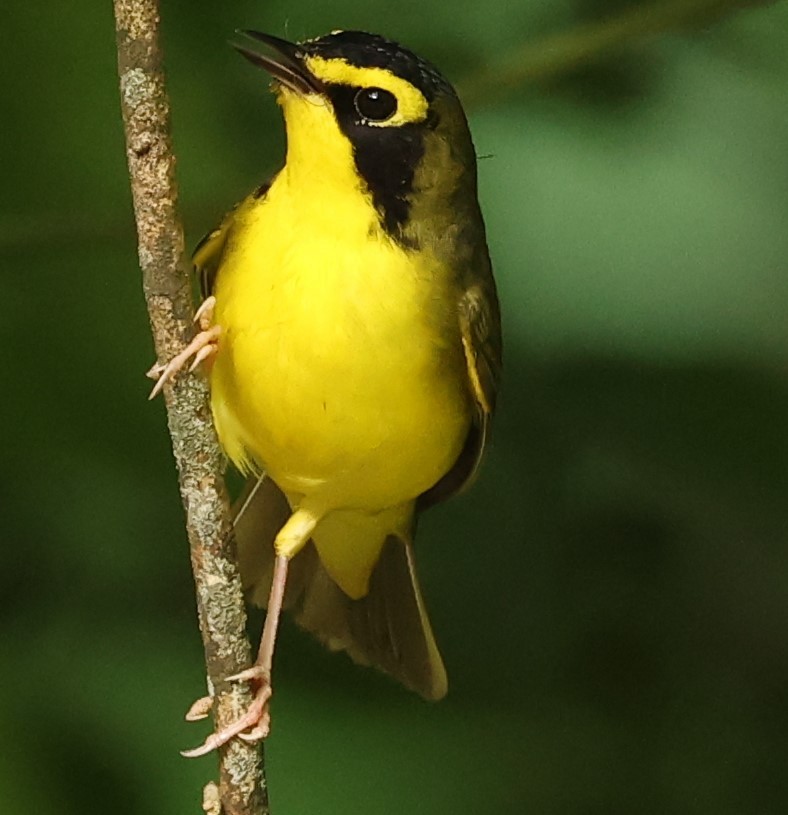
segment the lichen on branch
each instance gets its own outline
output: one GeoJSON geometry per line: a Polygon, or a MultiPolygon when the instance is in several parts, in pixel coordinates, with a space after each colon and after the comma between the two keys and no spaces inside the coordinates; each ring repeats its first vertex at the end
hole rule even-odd
{"type": "MultiPolygon", "coordinates": [[[[159,41],[159,13],[157,0],[114,0],[121,99],[143,287],[158,359],[170,359],[194,333],[190,275],[184,254],[183,230],[177,211],[176,164],[170,137],[170,113],[159,41]]],[[[206,383],[197,375],[186,375],[164,390],[170,435],[178,473],[196,589],[198,616],[204,647],[209,687],[215,692],[214,715],[218,729],[242,714],[251,698],[245,683],[229,684],[223,679],[250,665],[250,646],[245,632],[246,616],[233,540],[229,501],[223,478],[225,463],[213,426],[206,383]]],[[[236,739],[220,750],[219,798],[224,815],[266,815],[268,809],[261,748],[236,739]]]]}

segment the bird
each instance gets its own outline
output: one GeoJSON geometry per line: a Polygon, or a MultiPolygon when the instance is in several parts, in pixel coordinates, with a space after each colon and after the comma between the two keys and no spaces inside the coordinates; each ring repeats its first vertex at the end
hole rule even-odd
{"type": "MultiPolygon", "coordinates": [[[[248,712],[184,755],[201,755],[239,736],[251,741],[268,736],[273,652],[281,611],[290,608],[297,622],[330,649],[346,651],[356,663],[375,666],[426,699],[437,700],[447,693],[447,677],[416,575],[413,541],[420,513],[466,488],[475,478],[488,441],[501,376],[502,346],[500,309],[477,192],[476,155],[463,107],[453,85],[428,61],[384,36],[360,31],[338,31],[296,43],[256,31],[238,31],[245,44],[234,46],[247,60],[266,71],[284,118],[287,146],[283,168],[241,202],[198,245],[192,258],[204,299],[196,315],[201,329],[177,357],[152,369],[156,394],[191,360],[190,371],[202,364],[209,378],[211,407],[218,438],[229,459],[249,480],[237,505],[234,526],[242,578],[250,600],[268,608],[257,659],[249,669],[229,679],[251,681],[255,690],[248,712]]],[[[201,718],[206,708],[200,702],[190,718],[201,718]]]]}

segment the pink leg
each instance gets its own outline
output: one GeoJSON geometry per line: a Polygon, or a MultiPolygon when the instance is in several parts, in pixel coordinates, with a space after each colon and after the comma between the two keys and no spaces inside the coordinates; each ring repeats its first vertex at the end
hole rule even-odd
{"type": "Polygon", "coordinates": [[[210,735],[200,747],[181,752],[186,757],[196,757],[204,755],[221,746],[237,736],[254,741],[264,738],[268,735],[270,720],[268,704],[271,694],[271,675],[274,647],[283,600],[289,560],[286,556],[278,555],[275,561],[274,572],[267,611],[257,659],[253,667],[227,678],[231,681],[252,681],[258,686],[247,712],[233,723],[210,735]]]}
{"type": "MultiPolygon", "coordinates": [[[[248,741],[256,741],[268,737],[270,722],[268,704],[272,693],[271,680],[272,664],[280,615],[282,610],[289,561],[307,541],[319,517],[304,509],[299,509],[290,518],[278,535],[274,545],[277,552],[267,611],[257,658],[250,668],[227,678],[230,681],[251,681],[256,687],[254,697],[246,713],[236,721],[209,736],[201,746],[181,753],[186,757],[196,757],[204,755],[225,744],[236,736],[248,741]]],[[[186,716],[192,720],[203,717],[205,710],[204,700],[198,700],[186,716]]]]}

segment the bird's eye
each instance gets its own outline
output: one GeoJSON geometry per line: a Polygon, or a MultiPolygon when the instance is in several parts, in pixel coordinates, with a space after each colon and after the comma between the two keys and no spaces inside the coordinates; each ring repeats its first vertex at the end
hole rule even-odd
{"type": "Polygon", "coordinates": [[[354,99],[354,104],[357,111],[363,119],[374,122],[381,122],[387,120],[397,111],[397,98],[390,92],[380,88],[372,88],[363,88],[358,91],[354,99]]]}

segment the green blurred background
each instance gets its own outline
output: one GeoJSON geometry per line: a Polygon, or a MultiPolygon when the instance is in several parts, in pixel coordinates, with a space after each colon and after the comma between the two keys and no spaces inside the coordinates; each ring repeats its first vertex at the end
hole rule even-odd
{"type": "MultiPolygon", "coordinates": [[[[185,224],[192,245],[235,202],[278,166],[284,145],[280,117],[262,76],[240,60],[224,42],[235,27],[253,27],[295,39],[350,27],[381,31],[433,59],[462,89],[485,77],[468,110],[480,160],[480,186],[505,317],[506,373],[495,437],[483,476],[473,492],[425,516],[418,546],[425,590],[450,673],[450,696],[432,707],[285,626],[278,655],[273,733],[266,747],[273,813],[565,814],[584,813],[783,813],[788,811],[788,557],[786,553],[788,296],[788,7],[706,2],[711,13],[689,15],[673,0],[675,23],[644,39],[627,34],[652,13],[624,0],[447,2],[217,3],[165,1],[164,31],[185,224]],[[604,19],[629,19],[616,40],[622,46],[575,61],[604,19]],[[543,58],[552,65],[522,82],[496,81],[504,66],[543,58]]],[[[177,751],[200,742],[207,727],[182,723],[182,713],[205,688],[186,543],[162,401],[146,403],[152,351],[140,285],[118,101],[111,3],[38,1],[4,8],[0,222],[3,382],[0,589],[0,810],[4,813],[196,813],[216,760],[186,761],[177,751]]]]}

